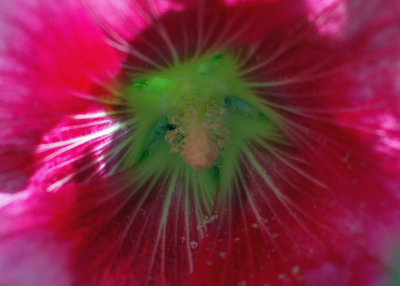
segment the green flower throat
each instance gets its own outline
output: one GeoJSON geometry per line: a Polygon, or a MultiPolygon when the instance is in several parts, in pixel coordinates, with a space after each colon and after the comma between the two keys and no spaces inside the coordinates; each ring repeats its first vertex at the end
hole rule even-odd
{"type": "Polygon", "coordinates": [[[176,177],[183,175],[198,182],[197,187],[203,189],[212,197],[219,188],[231,188],[232,179],[240,170],[240,162],[249,150],[252,143],[265,142],[265,138],[271,136],[275,129],[266,114],[266,110],[261,100],[250,88],[249,83],[239,77],[240,73],[237,62],[230,54],[218,53],[211,55],[207,55],[157,71],[152,71],[136,77],[123,91],[124,100],[132,117],[127,123],[134,131],[130,134],[128,151],[123,157],[125,167],[136,166],[145,178],[154,178],[166,173],[176,177]]]}

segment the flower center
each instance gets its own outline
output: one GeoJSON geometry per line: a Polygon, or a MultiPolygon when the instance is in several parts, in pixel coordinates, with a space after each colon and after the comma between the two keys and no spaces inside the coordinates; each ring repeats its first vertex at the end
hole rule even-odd
{"type": "Polygon", "coordinates": [[[250,143],[263,144],[269,138],[275,138],[276,130],[267,115],[268,111],[262,101],[249,87],[249,83],[240,76],[238,61],[229,53],[216,53],[195,57],[189,61],[179,62],[160,70],[131,75],[131,82],[120,95],[126,110],[122,111],[129,136],[126,140],[119,164],[120,169],[137,166],[144,178],[155,178],[157,174],[173,174],[186,177],[190,181],[197,182],[198,188],[207,193],[210,198],[214,197],[217,189],[223,188],[227,189],[231,188],[232,180],[240,171],[240,162],[249,150],[250,143]]]}
{"type": "Polygon", "coordinates": [[[231,94],[240,92],[245,95],[249,93],[246,89],[244,81],[237,77],[238,72],[236,63],[232,57],[223,53],[218,53],[213,56],[205,56],[193,59],[188,62],[180,63],[160,71],[144,75],[136,79],[126,92],[130,105],[135,110],[136,116],[146,110],[145,115],[149,118],[158,118],[166,117],[165,123],[169,126],[169,130],[163,132],[156,123],[153,129],[159,135],[163,133],[165,141],[169,144],[171,153],[179,153],[186,164],[198,169],[212,167],[229,140],[227,136],[229,131],[226,127],[225,113],[226,109],[225,98],[231,94]]]}

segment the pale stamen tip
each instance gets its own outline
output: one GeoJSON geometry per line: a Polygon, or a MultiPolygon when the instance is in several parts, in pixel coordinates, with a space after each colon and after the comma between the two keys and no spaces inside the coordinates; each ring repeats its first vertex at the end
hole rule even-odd
{"type": "Polygon", "coordinates": [[[172,153],[176,153],[180,152],[181,157],[186,164],[197,169],[203,169],[212,167],[226,144],[227,139],[226,135],[227,131],[223,126],[223,122],[222,117],[225,111],[214,104],[206,103],[207,111],[201,116],[201,111],[192,107],[187,109],[182,117],[172,117],[171,121],[177,128],[168,132],[165,137],[166,141],[170,144],[172,153]]]}
{"type": "Polygon", "coordinates": [[[186,140],[186,143],[182,152],[181,151],[181,155],[185,162],[189,165],[197,169],[209,168],[212,167],[215,161],[219,157],[219,152],[218,148],[212,139],[208,131],[201,128],[196,128],[190,132],[186,140]]]}

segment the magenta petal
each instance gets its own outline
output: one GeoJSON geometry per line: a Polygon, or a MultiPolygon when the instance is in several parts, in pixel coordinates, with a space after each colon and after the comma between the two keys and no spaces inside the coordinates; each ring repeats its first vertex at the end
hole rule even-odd
{"type": "MultiPolygon", "coordinates": [[[[4,126],[0,132],[0,181],[8,191],[20,190],[29,185],[34,195],[23,192],[13,196],[0,195],[0,282],[27,285],[67,285],[86,286],[185,285],[292,286],[375,286],[393,269],[388,254],[400,236],[400,164],[399,61],[400,57],[399,0],[335,1],[292,0],[138,1],[65,1],[55,4],[43,0],[10,2],[1,14],[3,43],[0,47],[0,117],[4,126]],[[272,126],[262,138],[245,140],[236,159],[240,163],[229,189],[220,186],[218,165],[213,171],[211,180],[175,170],[161,173],[159,164],[164,157],[149,164],[153,174],[141,165],[158,146],[155,137],[165,138],[161,131],[149,123],[147,137],[135,145],[141,122],[132,111],[138,106],[125,104],[131,94],[124,94],[126,86],[146,89],[149,82],[134,82],[143,71],[173,66],[180,60],[211,51],[231,53],[241,64],[242,77],[261,104],[255,107],[238,102],[253,111],[272,126]],[[204,194],[187,182],[191,179],[218,187],[204,194]]],[[[157,92],[139,100],[153,100],[167,89],[163,78],[155,84],[157,92]]],[[[170,131],[179,128],[169,123],[164,128],[170,131]]],[[[223,94],[224,101],[231,95],[223,94]]]]}
{"type": "Polygon", "coordinates": [[[0,236],[0,250],[1,254],[0,261],[0,285],[34,286],[41,285],[46,286],[52,286],[56,285],[63,286],[67,286],[71,285],[72,277],[68,270],[68,262],[67,257],[69,249],[68,244],[58,242],[52,233],[46,231],[37,230],[33,231],[29,231],[12,238],[8,237],[4,243],[0,236]]]}
{"type": "Polygon", "coordinates": [[[3,191],[16,191],[24,188],[35,167],[33,153],[44,132],[50,129],[60,120],[67,115],[76,113],[90,105],[89,95],[97,97],[99,92],[103,93],[108,81],[119,71],[119,60],[112,48],[108,46],[102,33],[79,1],[63,1],[56,4],[46,1],[22,1],[5,1],[0,13],[1,38],[0,51],[0,140],[0,183],[3,191]]]}
{"type": "Polygon", "coordinates": [[[65,185],[78,183],[92,178],[101,177],[107,172],[108,162],[115,160],[115,154],[109,152],[117,135],[121,136],[121,126],[107,114],[106,110],[100,106],[94,104],[90,108],[72,116],[67,116],[58,122],[59,123],[43,134],[41,144],[37,146],[34,158],[36,164],[36,168],[34,173],[30,179],[30,186],[36,190],[52,191],[56,191],[65,185]]]}
{"type": "Polygon", "coordinates": [[[98,1],[92,0],[88,0],[86,4],[93,17],[109,36],[113,39],[118,42],[122,39],[129,41],[138,33],[149,25],[152,17],[151,12],[147,9],[145,0],[143,1],[144,11],[140,11],[135,6],[141,7],[140,3],[134,1],[128,0],[115,1],[109,0],[102,0],[98,1]]]}
{"type": "Polygon", "coordinates": [[[74,194],[75,200],[70,204],[63,206],[65,212],[63,220],[58,220],[57,224],[72,236],[76,238],[76,246],[72,253],[72,261],[73,269],[76,274],[77,285],[91,285],[106,286],[111,284],[126,285],[143,285],[147,283],[158,285],[174,283],[178,285],[182,284],[194,265],[194,255],[199,247],[200,239],[198,217],[205,213],[205,208],[194,211],[195,205],[185,196],[192,196],[182,188],[181,192],[172,195],[171,200],[166,201],[165,197],[169,196],[169,192],[163,187],[168,185],[169,178],[165,178],[150,188],[151,182],[142,185],[129,176],[136,170],[129,171],[107,179],[97,180],[90,183],[78,185],[68,189],[64,188],[62,192],[74,194]]]}
{"type": "Polygon", "coordinates": [[[69,242],[62,240],[56,232],[44,226],[45,219],[45,215],[32,212],[33,203],[34,199],[28,194],[24,192],[17,195],[0,195],[0,219],[1,223],[0,230],[0,285],[33,286],[41,285],[46,286],[52,286],[56,285],[65,286],[70,286],[72,282],[72,276],[69,269],[68,262],[69,252],[71,248],[69,242]]]}
{"type": "MultiPolygon", "coordinates": [[[[274,180],[279,186],[281,198],[274,197],[272,188],[266,186],[260,177],[254,176],[253,184],[243,195],[242,199],[234,198],[230,205],[236,205],[235,209],[227,209],[222,212],[226,215],[210,225],[208,236],[202,243],[197,256],[198,262],[192,275],[186,285],[201,285],[203,278],[213,285],[230,285],[240,283],[239,285],[267,285],[358,286],[373,285],[388,273],[391,266],[385,258],[388,250],[387,242],[393,247],[393,242],[398,241],[400,225],[398,221],[399,213],[399,200],[389,194],[387,189],[372,180],[360,186],[363,191],[362,198],[355,198],[361,206],[354,201],[346,202],[336,196],[341,190],[336,188],[332,193],[303,179],[283,166],[276,166],[274,161],[274,168],[280,167],[281,175],[286,175],[291,181],[284,181],[274,176],[274,180]],[[296,191],[284,184],[296,184],[296,191]],[[378,188],[379,198],[372,195],[378,188]],[[282,174],[284,169],[289,173],[282,174]]],[[[342,185],[343,191],[352,192],[352,186],[342,185]]],[[[266,169],[272,173],[276,172],[271,166],[266,169]]]]}

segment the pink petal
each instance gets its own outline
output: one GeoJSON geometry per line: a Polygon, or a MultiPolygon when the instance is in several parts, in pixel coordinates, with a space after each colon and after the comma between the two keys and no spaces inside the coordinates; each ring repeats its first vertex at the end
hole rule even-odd
{"type": "MultiPolygon", "coordinates": [[[[57,74],[58,70],[70,55],[55,55],[34,45],[41,60],[37,64],[51,80],[41,87],[45,110],[33,111],[33,115],[66,108],[64,115],[35,133],[34,146],[56,146],[55,153],[45,154],[35,153],[34,162],[47,158],[30,180],[32,188],[49,190],[49,186],[73,174],[73,184],[62,184],[56,193],[42,195],[46,208],[32,207],[44,217],[44,222],[60,236],[66,236],[75,243],[71,253],[76,285],[203,285],[205,280],[211,285],[254,285],[361,286],[372,285],[387,273],[387,242],[396,240],[399,235],[399,172],[398,147],[399,138],[398,61],[400,57],[399,11],[395,0],[382,4],[369,0],[360,7],[348,0],[322,6],[314,1],[278,1],[229,1],[187,2],[128,2],[127,12],[119,18],[113,15],[100,16],[102,10],[111,6],[111,11],[126,12],[124,1],[121,8],[110,2],[89,3],[92,15],[108,37],[112,46],[127,57],[125,67],[152,69],[170,64],[175,60],[189,58],[200,48],[202,52],[223,47],[243,59],[246,76],[269,109],[272,123],[286,139],[286,144],[267,142],[269,149],[254,142],[243,156],[242,175],[232,179],[237,183],[228,193],[218,192],[212,211],[193,189],[184,189],[184,178],[168,189],[174,176],[164,173],[156,182],[138,180],[136,166],[119,173],[92,176],[104,162],[116,162],[102,159],[107,153],[107,148],[98,154],[91,151],[106,141],[113,141],[115,133],[95,141],[85,141],[81,148],[68,148],[62,153],[59,144],[106,130],[114,124],[111,120],[93,127],[89,118],[78,131],[76,116],[88,115],[108,107],[79,100],[60,106],[71,94],[60,93],[54,100],[48,96],[54,87],[70,88],[81,93],[92,93],[93,77],[106,82],[117,71],[100,59],[115,53],[103,47],[103,37],[88,40],[97,45],[87,67],[77,59],[80,69],[71,75],[67,72],[75,69],[75,64],[67,65],[65,73],[57,74]],[[82,162],[96,169],[81,173],[81,165],[69,166],[64,163],[86,154],[91,155],[82,162]],[[345,10],[335,10],[337,3],[345,5],[345,10]],[[321,13],[328,18],[326,22],[318,22],[321,13]],[[326,11],[343,11],[338,14],[325,14],[326,11]]],[[[71,36],[71,56],[81,55],[89,45],[84,38],[71,36]]],[[[51,233],[33,234],[55,243],[51,233]]],[[[54,28],[68,34],[70,30],[61,24],[54,28]]],[[[24,154],[16,163],[17,168],[25,162],[24,154]]],[[[20,104],[11,107],[18,116],[20,104]]],[[[10,239],[6,243],[19,243],[24,240],[10,239]]],[[[122,77],[132,76],[127,68],[122,77]]],[[[22,214],[16,226],[28,216],[22,214]]],[[[84,34],[94,32],[83,29],[84,34]]],[[[17,153],[13,148],[8,154],[17,153]]],[[[33,256],[34,250],[26,251],[33,256]]]]}
{"type": "Polygon", "coordinates": [[[44,220],[44,215],[37,216],[29,211],[33,200],[27,192],[23,192],[18,195],[0,195],[0,220],[2,223],[0,227],[0,285],[37,286],[37,285],[50,286],[58,285],[65,286],[72,285],[72,276],[69,269],[68,263],[68,255],[71,248],[70,243],[60,239],[60,237],[55,231],[43,226],[44,220]]]}
{"type": "MultiPolygon", "coordinates": [[[[398,139],[398,128],[386,126],[378,119],[385,115],[396,116],[391,105],[395,100],[397,67],[385,62],[399,58],[398,37],[390,37],[390,44],[378,45],[376,35],[382,36],[399,20],[387,17],[385,25],[379,26],[380,17],[365,23],[354,39],[328,39],[310,24],[296,20],[302,10],[297,6],[281,16],[276,12],[290,3],[282,1],[265,7],[259,3],[239,7],[249,12],[231,28],[235,32],[247,22],[255,29],[239,38],[221,37],[223,24],[235,15],[235,6],[222,8],[218,6],[204,15],[206,26],[216,22],[211,32],[209,47],[217,43],[229,42],[234,47],[245,47],[262,39],[261,48],[257,52],[261,59],[269,59],[279,46],[283,51],[281,55],[252,74],[256,81],[268,80],[272,87],[260,88],[260,93],[265,92],[272,112],[285,118],[274,122],[293,144],[288,150],[281,146],[283,158],[255,146],[253,154],[262,168],[272,180],[268,183],[250,161],[246,172],[247,189],[233,189],[230,198],[219,196],[213,213],[206,220],[207,236],[202,237],[196,227],[204,225],[185,208],[192,201],[173,193],[171,209],[165,209],[165,187],[156,187],[147,195],[148,190],[135,189],[135,180],[119,176],[74,187],[72,192],[76,192],[77,200],[70,211],[74,225],[70,230],[81,234],[82,239],[76,253],[76,270],[80,272],[79,280],[100,285],[111,283],[137,283],[202,285],[206,279],[212,285],[280,285],[370,285],[379,279],[385,269],[383,244],[398,234],[399,200],[395,192],[400,182],[395,176],[399,170],[388,171],[385,166],[393,158],[394,150],[382,142],[382,130],[387,138],[398,139]],[[267,10],[270,14],[273,24],[261,21],[267,10]],[[299,37],[293,46],[288,46],[294,35],[299,37]],[[383,153],[377,148],[383,144],[389,149],[383,153]],[[189,217],[189,227],[181,219],[189,217]],[[162,224],[162,219],[167,213],[169,218],[162,224]],[[294,31],[292,38],[286,31],[294,31]],[[368,32],[377,28],[376,33],[368,32]]],[[[180,29],[177,17],[192,24],[196,11],[190,10],[168,14],[160,19],[178,52],[190,54],[196,43],[184,50],[184,38],[173,35],[180,29]]],[[[158,62],[171,60],[173,54],[156,26],[143,34],[158,47],[170,54],[158,62]]],[[[158,55],[139,39],[130,44],[153,60],[158,55]]],[[[132,65],[141,66],[140,57],[130,57],[132,65]]],[[[256,58],[247,65],[255,65],[261,61],[256,58]]],[[[352,18],[357,24],[362,20],[352,18]]]]}
{"type": "Polygon", "coordinates": [[[104,176],[111,163],[116,160],[116,155],[110,151],[118,138],[123,136],[122,125],[117,122],[113,118],[108,115],[106,110],[100,106],[94,104],[89,109],[77,114],[66,117],[51,129],[44,133],[41,142],[37,147],[34,158],[36,164],[36,169],[30,180],[30,185],[34,190],[56,191],[65,185],[72,184],[98,177],[104,176]]]}
{"type": "Polygon", "coordinates": [[[23,189],[34,169],[33,151],[38,144],[43,133],[51,128],[66,115],[78,112],[88,106],[87,95],[105,93],[104,88],[119,70],[119,60],[115,53],[106,43],[103,35],[79,2],[66,0],[53,5],[48,1],[5,1],[0,13],[0,79],[1,95],[0,103],[1,137],[0,166],[2,191],[15,191],[23,189]]]}
{"type": "MultiPolygon", "coordinates": [[[[141,285],[145,283],[151,283],[157,285],[164,283],[172,283],[181,284],[193,266],[193,256],[196,252],[200,242],[198,229],[197,214],[187,210],[196,208],[192,202],[182,197],[184,190],[180,193],[173,194],[170,202],[166,203],[164,197],[169,196],[169,192],[161,187],[161,182],[152,188],[147,184],[140,187],[131,175],[134,170],[125,173],[106,180],[99,180],[62,190],[75,195],[76,199],[65,212],[68,224],[61,220],[56,223],[70,231],[71,235],[77,237],[78,246],[73,253],[73,260],[74,270],[77,275],[77,284],[83,284],[104,286],[112,284],[141,285]]],[[[197,212],[206,212],[198,209],[197,212]]]]}
{"type": "Polygon", "coordinates": [[[177,11],[181,10],[183,5],[176,3],[175,1],[165,0],[151,2],[143,1],[121,0],[122,1],[102,0],[98,1],[92,0],[87,0],[86,5],[100,26],[110,38],[120,43],[125,41],[129,41],[139,33],[150,25],[152,21],[166,13],[173,11],[177,11]]]}

